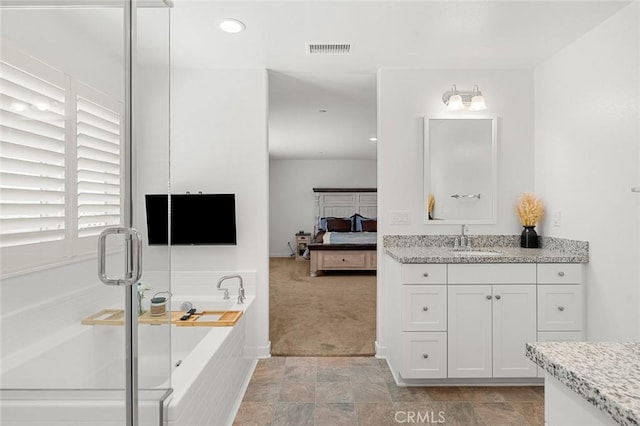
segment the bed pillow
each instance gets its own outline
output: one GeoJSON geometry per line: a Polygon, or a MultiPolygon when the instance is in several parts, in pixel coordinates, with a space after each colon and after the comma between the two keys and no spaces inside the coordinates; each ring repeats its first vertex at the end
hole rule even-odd
{"type": "Polygon", "coordinates": [[[351,219],[327,219],[327,231],[332,232],[351,232],[351,219]]]}
{"type": "Polygon", "coordinates": [[[339,219],[335,217],[324,217],[320,219],[320,221],[318,229],[320,231],[327,231],[327,221],[331,219],[339,219]]]}
{"type": "Polygon", "coordinates": [[[370,220],[367,218],[357,213],[353,215],[350,218],[352,222],[352,231],[355,232],[361,232],[363,231],[362,226],[362,221],[366,220],[370,220]]]}
{"type": "Polygon", "coordinates": [[[362,232],[377,232],[377,220],[373,219],[375,220],[365,220],[361,221],[362,232]]]}

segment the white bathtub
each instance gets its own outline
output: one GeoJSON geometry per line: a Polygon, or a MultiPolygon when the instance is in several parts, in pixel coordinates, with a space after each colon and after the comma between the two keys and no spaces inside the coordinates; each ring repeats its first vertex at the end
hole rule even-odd
{"type": "MultiPolygon", "coordinates": [[[[244,315],[234,327],[170,327],[171,340],[167,339],[170,326],[139,326],[139,364],[140,410],[141,425],[158,425],[160,418],[170,425],[225,425],[233,415],[244,383],[249,376],[256,361],[244,355],[246,323],[251,314],[252,297],[248,297],[244,305],[237,305],[235,299],[225,301],[220,298],[184,297],[174,296],[172,309],[178,310],[185,299],[191,301],[197,310],[244,310],[244,315]],[[162,404],[157,401],[167,396],[169,387],[174,390],[162,404]],[[171,351],[171,361],[166,355],[171,351]]],[[[43,389],[47,391],[3,391],[0,406],[0,423],[7,426],[15,425],[28,426],[55,424],[73,424],[113,426],[124,424],[123,394],[121,390],[124,386],[124,327],[74,325],[64,332],[69,338],[36,354],[25,354],[23,363],[13,366],[0,377],[2,389],[43,389]]]]}

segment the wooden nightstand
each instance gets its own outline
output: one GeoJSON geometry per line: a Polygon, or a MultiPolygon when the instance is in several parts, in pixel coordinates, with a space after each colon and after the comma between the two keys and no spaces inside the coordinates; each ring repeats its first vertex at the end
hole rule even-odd
{"type": "Polygon", "coordinates": [[[296,241],[296,254],[295,259],[300,261],[307,260],[303,256],[306,250],[308,245],[311,241],[311,234],[303,233],[299,233],[295,235],[296,241]]]}

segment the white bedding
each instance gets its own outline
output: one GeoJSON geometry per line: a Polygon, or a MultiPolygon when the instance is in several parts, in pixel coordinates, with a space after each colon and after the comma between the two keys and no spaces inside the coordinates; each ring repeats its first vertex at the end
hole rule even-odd
{"type": "Polygon", "coordinates": [[[376,244],[377,240],[377,232],[326,232],[323,236],[323,244],[376,244]]]}

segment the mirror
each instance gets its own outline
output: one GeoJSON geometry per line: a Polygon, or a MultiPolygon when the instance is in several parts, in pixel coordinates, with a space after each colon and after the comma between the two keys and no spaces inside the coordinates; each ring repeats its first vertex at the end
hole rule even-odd
{"type": "Polygon", "coordinates": [[[496,118],[425,118],[424,125],[424,188],[425,224],[495,224],[497,205],[497,147],[496,118]]]}

